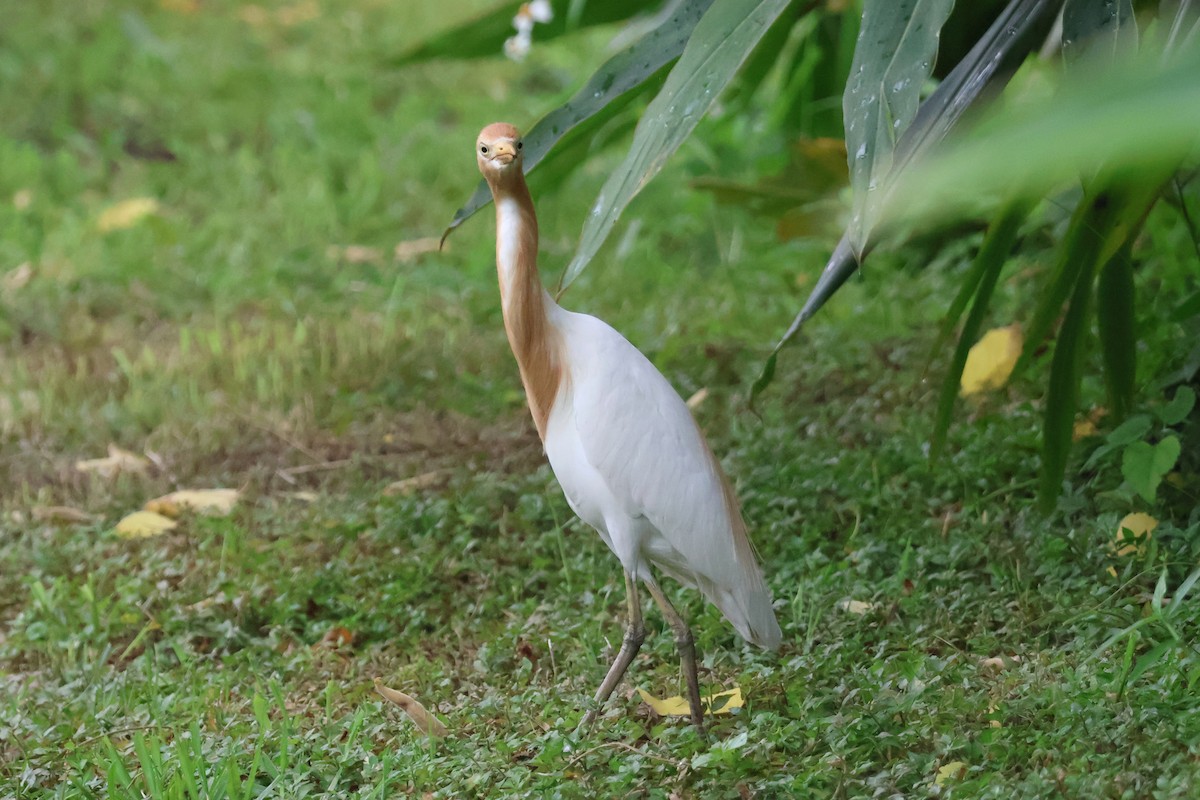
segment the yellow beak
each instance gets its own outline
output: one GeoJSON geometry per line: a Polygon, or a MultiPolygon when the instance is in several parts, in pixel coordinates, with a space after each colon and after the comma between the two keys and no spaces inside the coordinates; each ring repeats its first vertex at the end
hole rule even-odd
{"type": "Polygon", "coordinates": [[[494,144],[491,159],[505,165],[511,163],[516,157],[516,147],[514,142],[502,141],[494,144]]]}

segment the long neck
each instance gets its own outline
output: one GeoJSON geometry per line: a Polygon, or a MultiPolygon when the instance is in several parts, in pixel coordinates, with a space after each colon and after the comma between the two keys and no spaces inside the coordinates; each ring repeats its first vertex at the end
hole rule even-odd
{"type": "Polygon", "coordinates": [[[558,334],[548,316],[548,307],[554,303],[542,286],[537,269],[538,227],[533,203],[524,180],[519,177],[507,185],[492,185],[497,213],[497,265],[505,326],[510,345],[519,366],[531,413],[540,436],[545,439],[547,421],[562,380],[562,370],[558,334]]]}

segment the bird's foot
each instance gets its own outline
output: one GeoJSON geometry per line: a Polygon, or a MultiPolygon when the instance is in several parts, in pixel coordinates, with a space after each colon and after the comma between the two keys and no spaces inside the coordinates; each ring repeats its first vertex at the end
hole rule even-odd
{"type": "Polygon", "coordinates": [[[597,710],[594,708],[587,711],[577,726],[574,731],[574,735],[578,737],[583,735],[589,731],[594,723],[597,716],[597,710]]]}

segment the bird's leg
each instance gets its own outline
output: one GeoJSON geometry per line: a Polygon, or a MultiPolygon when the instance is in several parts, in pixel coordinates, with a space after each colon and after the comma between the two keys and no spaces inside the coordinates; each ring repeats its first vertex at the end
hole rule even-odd
{"type": "Polygon", "coordinates": [[[656,584],[647,581],[647,588],[661,609],[664,616],[674,631],[681,660],[681,664],[687,684],[688,697],[692,721],[700,732],[704,734],[703,708],[699,688],[697,665],[693,635],[687,623],[676,610],[656,584]]]}
{"type": "Polygon", "coordinates": [[[602,683],[596,692],[593,701],[595,706],[587,711],[576,730],[578,732],[583,731],[595,720],[599,706],[609,698],[639,650],[645,638],[645,633],[637,585],[631,573],[626,570],[625,575],[627,607],[628,617],[622,644],[602,683]]]}

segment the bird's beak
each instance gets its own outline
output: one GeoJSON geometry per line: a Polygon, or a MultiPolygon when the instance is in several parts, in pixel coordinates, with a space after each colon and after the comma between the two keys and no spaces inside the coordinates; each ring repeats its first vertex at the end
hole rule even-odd
{"type": "Polygon", "coordinates": [[[493,147],[493,153],[490,159],[502,165],[507,165],[511,163],[515,160],[517,151],[514,143],[508,142],[496,142],[493,147]]]}

